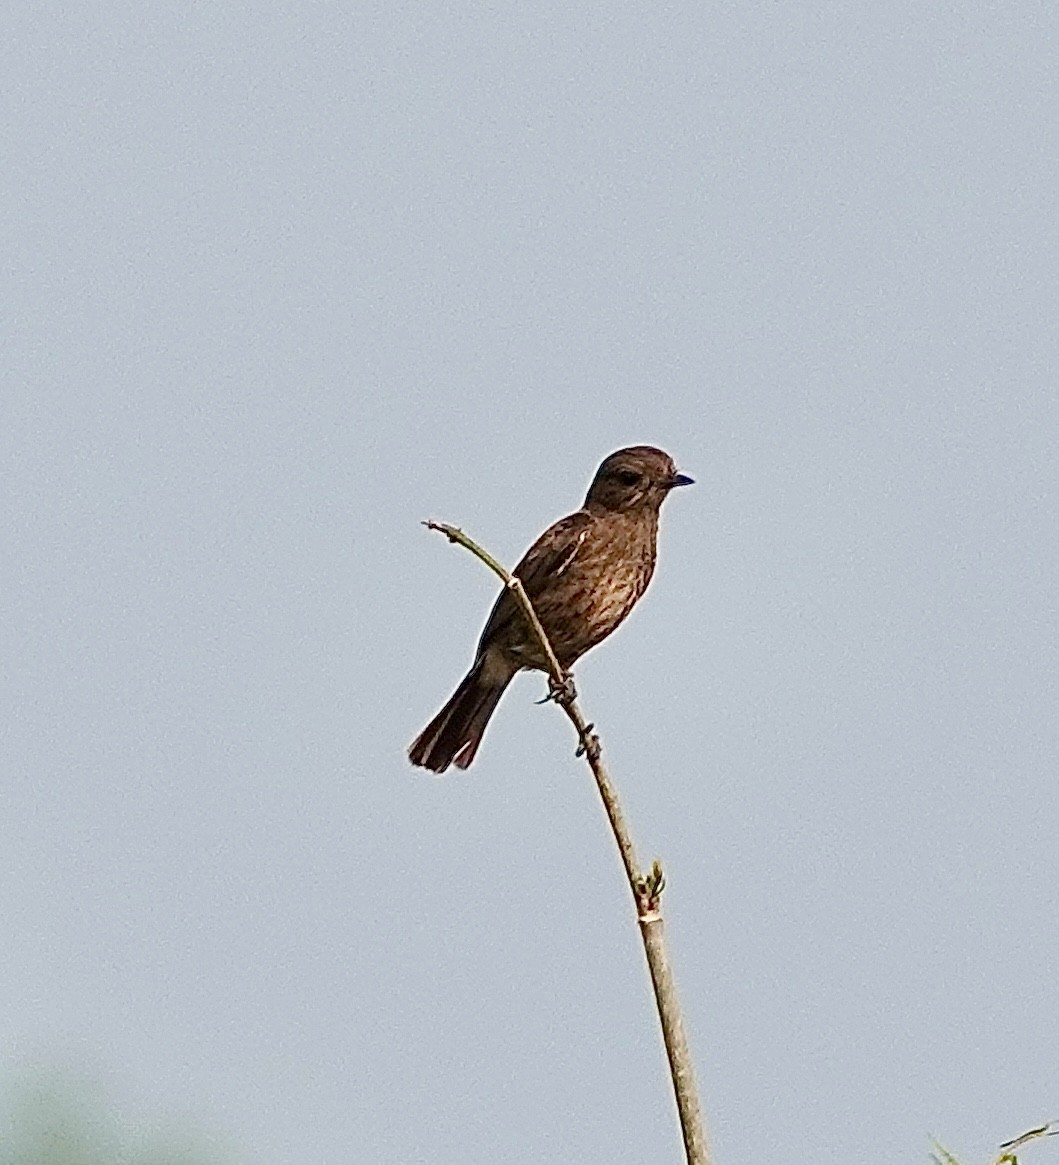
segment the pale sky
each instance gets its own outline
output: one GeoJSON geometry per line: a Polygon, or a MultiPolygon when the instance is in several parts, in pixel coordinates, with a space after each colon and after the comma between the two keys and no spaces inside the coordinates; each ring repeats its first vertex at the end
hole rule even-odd
{"type": "MultiPolygon", "coordinates": [[[[659,444],[698,482],[666,503],[656,581],[628,623],[576,669],[644,859],[663,858],[670,944],[717,1163],[925,1162],[932,1133],[969,1165],[991,1159],[997,1143],[1059,1113],[1059,539],[1058,535],[1059,8],[1042,4],[436,5],[102,3],[12,8],[0,50],[4,127],[0,571],[4,721],[0,736],[0,1078],[44,1064],[86,1065],[128,1111],[218,1130],[254,1165],[677,1162],[680,1141],[636,926],[590,777],[539,676],[520,677],[503,701],[472,769],[436,780],[408,767],[404,749],[462,676],[496,588],[480,564],[419,524],[426,517],[458,523],[510,564],[549,522],[577,507],[600,458],[624,444],[659,444]]],[[[1028,1163],[1055,1160],[1055,1141],[1024,1150],[1028,1163]]]]}

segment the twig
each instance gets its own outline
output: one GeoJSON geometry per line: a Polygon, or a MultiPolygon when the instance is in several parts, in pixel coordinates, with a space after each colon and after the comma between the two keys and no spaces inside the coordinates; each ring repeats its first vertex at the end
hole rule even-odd
{"type": "Polygon", "coordinates": [[[1059,1135],[1059,1122],[1049,1121],[1042,1125],[1032,1129],[1000,1145],[1001,1153],[994,1161],[992,1165],[1017,1165],[1017,1158],[1013,1150],[1039,1138],[1059,1135]]]}
{"type": "MultiPolygon", "coordinates": [[[[1018,1158],[1014,1151],[1039,1138],[1059,1135],[1059,1121],[1049,1121],[999,1145],[1001,1151],[989,1165],[1019,1165],[1018,1158]]],[[[956,1157],[932,1137],[932,1142],[938,1153],[931,1153],[931,1160],[937,1165],[961,1165],[956,1157]]]]}
{"type": "Polygon", "coordinates": [[[491,569],[515,595],[547,659],[551,698],[563,708],[579,736],[578,755],[585,755],[593,773],[626,873],[636,910],[662,1030],[681,1126],[688,1165],[710,1165],[711,1160],[705,1134],[691,1058],[674,981],[665,946],[661,902],[665,881],[661,864],[656,860],[647,874],[640,871],[631,835],[618,796],[602,759],[599,739],[580,711],[570,680],[560,665],[520,580],[506,569],[459,528],[429,520],[422,524],[445,535],[449,541],[463,546],[491,569]]]}

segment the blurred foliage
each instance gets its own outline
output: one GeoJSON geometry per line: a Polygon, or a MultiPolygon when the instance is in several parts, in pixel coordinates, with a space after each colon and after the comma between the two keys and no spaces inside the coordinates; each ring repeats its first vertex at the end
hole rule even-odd
{"type": "MultiPolygon", "coordinates": [[[[1059,1135],[1059,1122],[1050,1121],[1025,1132],[1000,1145],[1000,1153],[989,1165],[1020,1165],[1014,1150],[1041,1138],[1059,1135]]],[[[932,1165],[960,1165],[958,1159],[934,1139],[935,1152],[931,1154],[932,1165]]]]}
{"type": "Polygon", "coordinates": [[[0,1089],[0,1165],[234,1165],[238,1158],[229,1145],[186,1126],[162,1122],[136,1122],[122,1117],[101,1087],[83,1075],[54,1069],[29,1070],[9,1078],[0,1089]]]}

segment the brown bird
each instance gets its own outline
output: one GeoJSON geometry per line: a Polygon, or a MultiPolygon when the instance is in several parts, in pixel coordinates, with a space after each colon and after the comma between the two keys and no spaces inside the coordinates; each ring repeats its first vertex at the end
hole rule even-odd
{"type": "MultiPolygon", "coordinates": [[[[519,577],[564,671],[617,628],[645,591],[654,572],[660,506],[672,488],[692,484],[692,479],[678,472],[670,456],[650,445],[620,449],[603,460],[590,486],[583,507],[545,530],[513,571],[519,577]]],[[[480,639],[474,663],[448,702],[409,747],[410,762],[442,774],[452,763],[463,770],[471,764],[493,711],[517,671],[526,668],[548,671],[544,656],[512,593],[505,588],[498,597],[480,639]]]]}

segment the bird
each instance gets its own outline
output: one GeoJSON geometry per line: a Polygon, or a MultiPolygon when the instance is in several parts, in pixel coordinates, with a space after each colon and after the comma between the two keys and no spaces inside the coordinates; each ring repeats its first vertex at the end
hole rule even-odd
{"type": "MultiPolygon", "coordinates": [[[[677,471],[672,457],[656,447],[641,445],[620,449],[606,457],[597,469],[581,508],[548,527],[527,551],[513,572],[519,578],[564,672],[618,627],[644,593],[654,573],[660,506],[673,488],[693,484],[693,479],[677,471]]],[[[408,748],[410,762],[441,775],[452,765],[465,770],[475,757],[490,717],[514,676],[522,669],[549,670],[539,643],[511,591],[506,587],[496,600],[480,638],[472,666],[444,706],[408,748]]]]}

